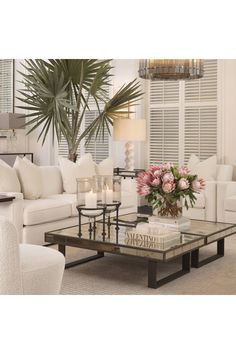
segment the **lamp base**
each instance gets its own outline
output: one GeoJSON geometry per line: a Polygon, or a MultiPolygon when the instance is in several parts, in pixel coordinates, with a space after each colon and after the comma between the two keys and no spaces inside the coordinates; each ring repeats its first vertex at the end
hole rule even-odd
{"type": "Polygon", "coordinates": [[[134,169],[134,144],[130,141],[128,141],[125,145],[125,170],[129,171],[133,171],[134,169]]]}

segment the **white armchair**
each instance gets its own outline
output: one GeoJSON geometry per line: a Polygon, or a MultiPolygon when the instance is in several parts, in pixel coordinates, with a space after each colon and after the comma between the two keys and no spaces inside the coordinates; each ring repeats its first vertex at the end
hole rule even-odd
{"type": "Polygon", "coordinates": [[[0,219],[0,294],[11,295],[27,294],[28,295],[40,294],[44,295],[59,294],[65,265],[65,258],[60,252],[46,247],[26,244],[19,244],[15,226],[6,218],[1,216],[0,219]]]}
{"type": "Polygon", "coordinates": [[[215,222],[217,219],[217,193],[218,187],[217,189],[218,184],[222,181],[232,181],[232,175],[233,169],[231,165],[217,165],[217,174],[216,181],[205,181],[205,189],[198,194],[196,193],[197,200],[193,208],[188,208],[190,209],[183,208],[183,215],[191,219],[195,219],[211,221],[215,222]]]}

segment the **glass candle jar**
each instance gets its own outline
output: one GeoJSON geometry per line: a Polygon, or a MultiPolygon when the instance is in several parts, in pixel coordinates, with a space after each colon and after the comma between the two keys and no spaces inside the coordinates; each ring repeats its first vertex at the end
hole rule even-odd
{"type": "Polygon", "coordinates": [[[121,200],[121,177],[119,176],[103,176],[103,192],[106,204],[112,204],[116,202],[120,202],[121,200]]]}
{"type": "Polygon", "coordinates": [[[97,206],[97,194],[96,185],[94,182],[93,178],[77,178],[77,200],[78,206],[83,206],[86,208],[96,208],[97,206]]]}

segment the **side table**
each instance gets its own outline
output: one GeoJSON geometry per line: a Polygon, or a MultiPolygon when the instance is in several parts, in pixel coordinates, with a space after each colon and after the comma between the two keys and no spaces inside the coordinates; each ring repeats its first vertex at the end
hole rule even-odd
{"type": "Polygon", "coordinates": [[[0,203],[5,202],[9,202],[15,199],[15,196],[9,196],[2,194],[0,194],[0,203]]]}

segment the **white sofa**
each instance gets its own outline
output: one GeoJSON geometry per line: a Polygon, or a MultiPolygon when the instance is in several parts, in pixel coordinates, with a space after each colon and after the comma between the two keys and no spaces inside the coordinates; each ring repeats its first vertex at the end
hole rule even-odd
{"type": "MultiPolygon", "coordinates": [[[[78,212],[76,208],[76,194],[67,194],[63,192],[63,186],[61,173],[59,167],[55,166],[40,166],[43,184],[43,193],[41,199],[31,200],[24,199],[22,193],[0,192],[0,194],[13,195],[17,198],[11,202],[4,203],[0,203],[0,214],[9,218],[17,228],[20,242],[34,244],[43,245],[45,232],[61,228],[73,226],[78,224],[78,212]]],[[[122,179],[121,205],[120,210],[120,215],[137,211],[137,197],[135,180],[127,179],[122,179]]],[[[88,221],[84,217],[83,222],[88,221]]]]}
{"type": "Polygon", "coordinates": [[[222,182],[218,183],[217,196],[217,221],[221,222],[232,223],[236,223],[236,181],[232,181],[230,182],[222,182]]]}
{"type": "Polygon", "coordinates": [[[217,165],[216,181],[205,181],[205,187],[203,191],[198,194],[196,193],[197,200],[193,208],[189,208],[188,211],[184,206],[183,211],[183,215],[191,219],[205,220],[214,222],[217,221],[217,213],[219,205],[217,207],[217,195],[218,189],[217,187],[220,181],[231,181],[232,177],[233,169],[231,165],[217,165]]]}

